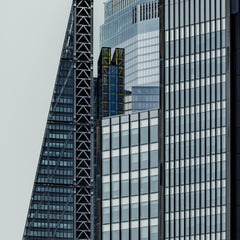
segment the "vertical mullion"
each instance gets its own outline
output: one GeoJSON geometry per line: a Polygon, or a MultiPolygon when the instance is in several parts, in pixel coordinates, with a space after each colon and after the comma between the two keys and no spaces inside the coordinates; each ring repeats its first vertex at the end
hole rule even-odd
{"type": "Polygon", "coordinates": [[[121,240],[122,230],[122,218],[121,214],[122,206],[121,202],[122,198],[122,175],[121,166],[122,168],[121,159],[122,161],[121,154],[121,149],[122,141],[121,143],[122,138],[121,133],[122,127],[122,123],[120,115],[118,118],[119,118],[119,177],[120,181],[119,186],[119,239],[121,240]]]}
{"type": "Polygon", "coordinates": [[[150,132],[151,127],[150,126],[150,114],[148,111],[148,239],[151,239],[150,232],[151,227],[150,224],[150,213],[151,215],[150,208],[150,204],[151,186],[150,165],[150,137],[151,137],[150,132]]]}
{"type": "Polygon", "coordinates": [[[110,153],[109,157],[110,161],[110,238],[112,238],[112,206],[113,208],[112,203],[112,119],[110,119],[110,153]]]}

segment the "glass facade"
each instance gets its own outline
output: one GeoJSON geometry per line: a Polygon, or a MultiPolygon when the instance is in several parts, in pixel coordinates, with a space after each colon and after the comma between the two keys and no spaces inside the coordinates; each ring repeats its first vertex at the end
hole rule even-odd
{"type": "Polygon", "coordinates": [[[101,133],[102,143],[98,148],[101,159],[101,165],[99,174],[101,181],[100,212],[98,220],[100,227],[99,238],[104,240],[113,239],[145,239],[158,240],[159,216],[158,210],[159,200],[159,165],[158,161],[159,119],[159,110],[145,112],[102,119],[101,133]]]}
{"type": "Polygon", "coordinates": [[[159,87],[140,86],[135,86],[133,87],[132,88],[132,112],[142,111],[146,109],[157,109],[159,106],[159,87]]]}
{"type": "MultiPolygon", "coordinates": [[[[100,47],[125,48],[125,90],[132,91],[132,86],[155,86],[159,87],[159,24],[158,1],[143,0],[125,1],[121,0],[117,1],[111,0],[105,3],[105,20],[100,30],[100,47]]],[[[143,108],[146,110],[149,108],[143,108]]]]}
{"type": "Polygon", "coordinates": [[[102,48],[100,56],[98,62],[98,77],[95,81],[94,90],[95,88],[94,98],[95,110],[96,114],[95,119],[101,119],[105,117],[112,116],[124,113],[124,49],[116,49],[113,58],[111,59],[111,48],[102,48]]]}
{"type": "Polygon", "coordinates": [[[69,21],[57,77],[49,113],[38,166],[28,213],[23,239],[41,240],[46,239],[56,239],[60,240],[73,239],[74,217],[73,183],[74,167],[74,133],[73,135],[74,127],[73,121],[74,103],[73,58],[73,14],[71,13],[69,21]]]}
{"type": "Polygon", "coordinates": [[[227,155],[226,142],[227,126],[226,117],[227,100],[226,95],[229,70],[226,61],[229,47],[226,37],[227,25],[225,0],[197,0],[181,1],[165,0],[160,3],[163,15],[160,30],[160,50],[161,60],[163,61],[161,89],[163,96],[161,105],[164,112],[163,124],[164,128],[163,146],[164,180],[164,196],[163,205],[164,219],[162,235],[163,239],[226,239],[226,215],[227,203],[226,188],[227,184],[226,175],[226,165],[227,155]]]}

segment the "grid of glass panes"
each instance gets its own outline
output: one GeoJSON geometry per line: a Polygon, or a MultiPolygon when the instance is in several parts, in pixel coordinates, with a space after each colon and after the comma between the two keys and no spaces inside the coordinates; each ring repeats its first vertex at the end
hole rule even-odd
{"type": "Polygon", "coordinates": [[[142,113],[109,118],[102,121],[102,209],[102,239],[106,240],[109,239],[149,239],[153,240],[158,239],[158,186],[159,178],[158,155],[158,110],[142,113]],[[108,122],[107,126],[104,122],[108,122]]]}
{"type": "Polygon", "coordinates": [[[226,232],[226,125],[226,98],[225,94],[226,88],[226,51],[225,36],[226,32],[225,23],[225,0],[196,0],[182,1],[165,0],[164,10],[165,24],[165,73],[164,96],[165,122],[165,239],[226,239],[226,232]]]}
{"type": "Polygon", "coordinates": [[[46,128],[36,175],[30,204],[24,234],[23,239],[36,240],[52,239],[61,240],[73,239],[73,193],[73,170],[74,132],[73,116],[74,104],[74,97],[73,55],[73,45],[74,41],[73,32],[73,16],[71,13],[69,21],[57,77],[54,90],[46,128]]]}
{"type": "MultiPolygon", "coordinates": [[[[154,15],[158,16],[157,10],[157,1],[139,0],[134,4],[132,4],[125,7],[120,11],[115,13],[110,16],[106,15],[104,23],[101,27],[100,34],[100,46],[103,47],[107,46],[113,48],[125,48],[125,89],[131,91],[132,86],[159,86],[159,18],[151,17],[141,21],[141,11],[143,15],[143,5],[146,6],[146,2],[154,4],[154,15]],[[136,9],[136,23],[133,24],[132,19],[132,8],[136,9]]],[[[108,8],[107,3],[104,8],[108,8]]],[[[143,108],[146,109],[154,109],[152,108],[143,108]]]]}

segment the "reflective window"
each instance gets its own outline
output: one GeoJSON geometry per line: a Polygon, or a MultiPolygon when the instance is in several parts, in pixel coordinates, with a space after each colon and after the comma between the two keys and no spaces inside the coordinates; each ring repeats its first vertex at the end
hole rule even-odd
{"type": "Polygon", "coordinates": [[[112,135],[112,149],[116,149],[119,148],[119,132],[113,132],[112,135]]]}
{"type": "Polygon", "coordinates": [[[105,199],[109,199],[110,197],[110,183],[103,183],[102,192],[102,198],[105,199]]]}
{"type": "Polygon", "coordinates": [[[131,195],[138,195],[139,193],[139,187],[138,178],[134,179],[132,179],[131,182],[131,195]]]}
{"type": "Polygon", "coordinates": [[[150,189],[152,193],[154,192],[158,192],[158,176],[157,175],[155,176],[151,176],[150,185],[150,189]]]}
{"type": "Polygon", "coordinates": [[[122,155],[121,158],[121,170],[122,172],[126,172],[129,171],[129,155],[122,155]]]}
{"type": "Polygon", "coordinates": [[[150,166],[151,168],[158,167],[158,151],[157,150],[153,150],[151,151],[150,152],[150,166]]]}
{"type": "Polygon", "coordinates": [[[132,203],[131,206],[131,219],[133,220],[137,220],[139,217],[138,211],[139,213],[138,207],[138,203],[132,203]]]}
{"type": "Polygon", "coordinates": [[[141,238],[139,239],[144,240],[148,240],[148,227],[141,227],[141,238]]]}
{"type": "Polygon", "coordinates": [[[119,181],[113,181],[112,184],[112,198],[118,198],[119,196],[119,181]]]}
{"type": "Polygon", "coordinates": [[[102,214],[103,218],[102,216],[103,220],[103,224],[110,223],[110,208],[108,207],[104,207],[102,210],[102,214]]]}
{"type": "Polygon", "coordinates": [[[127,229],[122,229],[121,234],[122,234],[121,237],[122,240],[128,240],[129,238],[129,230],[127,229]]]}
{"type": "Polygon", "coordinates": [[[129,180],[122,180],[121,183],[121,193],[122,197],[125,197],[129,195],[129,180]]]}
{"type": "Polygon", "coordinates": [[[139,240],[139,229],[137,228],[131,228],[131,239],[134,240],[139,240]]]}
{"type": "Polygon", "coordinates": [[[141,189],[141,194],[144,194],[148,193],[148,177],[143,177],[139,180],[141,180],[141,186],[140,191],[141,189]]]}
{"type": "Polygon", "coordinates": [[[119,222],[119,206],[112,206],[112,222],[119,222]]]}
{"type": "Polygon", "coordinates": [[[150,127],[150,141],[153,142],[157,142],[158,140],[158,125],[154,125],[150,127]]]}
{"type": "Polygon", "coordinates": [[[102,160],[102,174],[105,175],[106,175],[110,174],[110,159],[108,158],[105,159],[104,157],[102,160]]]}
{"type": "Polygon", "coordinates": [[[123,131],[121,133],[121,147],[125,147],[129,146],[129,131],[127,130],[123,131]]]}
{"type": "Polygon", "coordinates": [[[141,144],[145,144],[148,143],[148,127],[141,127],[141,142],[140,140],[141,144]]]}
{"type": "Polygon", "coordinates": [[[129,205],[128,204],[126,205],[127,204],[121,206],[121,220],[124,221],[128,221],[129,219],[129,205]]]}
{"type": "Polygon", "coordinates": [[[153,218],[158,217],[158,201],[151,201],[150,204],[150,217],[153,218]]]}
{"type": "Polygon", "coordinates": [[[105,150],[109,150],[110,148],[110,134],[103,134],[102,137],[102,144],[103,142],[102,146],[103,152],[105,150]]]}
{"type": "Polygon", "coordinates": [[[119,173],[119,157],[118,156],[116,157],[112,157],[112,174],[117,173],[119,173]]]}
{"type": "Polygon", "coordinates": [[[141,169],[144,169],[148,168],[148,152],[141,152],[141,156],[140,154],[141,160],[141,169]]]}
{"type": "Polygon", "coordinates": [[[110,232],[109,231],[107,232],[103,232],[103,239],[106,240],[110,240],[110,232]]]}
{"type": "Polygon", "coordinates": [[[148,202],[141,202],[141,211],[140,209],[141,213],[141,219],[148,218],[148,202]]]}
{"type": "Polygon", "coordinates": [[[119,240],[119,230],[114,230],[116,231],[112,231],[112,239],[113,239],[116,240],[114,239],[119,240]]]}
{"type": "Polygon", "coordinates": [[[138,158],[138,154],[137,153],[135,154],[131,154],[130,159],[131,157],[131,171],[136,170],[138,170],[138,166],[139,162],[138,158]]]}

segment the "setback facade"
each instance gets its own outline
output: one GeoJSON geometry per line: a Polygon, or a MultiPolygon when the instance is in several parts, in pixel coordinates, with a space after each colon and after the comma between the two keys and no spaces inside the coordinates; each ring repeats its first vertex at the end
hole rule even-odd
{"type": "Polygon", "coordinates": [[[125,90],[132,91],[132,86],[152,86],[159,87],[159,22],[158,1],[152,0],[116,1],[111,0],[105,3],[105,19],[103,24],[100,29],[100,47],[125,48],[125,90]]]}
{"type": "Polygon", "coordinates": [[[98,126],[98,164],[99,183],[100,189],[98,201],[98,239],[102,239],[106,240],[111,239],[132,239],[157,240],[159,232],[159,193],[160,172],[159,153],[159,109],[150,111],[102,119],[98,126]]]}

